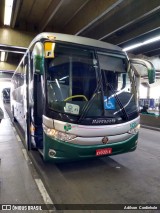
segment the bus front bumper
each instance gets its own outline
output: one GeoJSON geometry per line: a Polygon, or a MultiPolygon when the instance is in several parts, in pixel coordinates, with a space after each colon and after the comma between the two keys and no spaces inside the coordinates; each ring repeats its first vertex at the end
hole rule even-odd
{"type": "Polygon", "coordinates": [[[74,161],[83,159],[94,158],[98,157],[115,155],[119,154],[133,151],[136,149],[138,140],[138,133],[134,135],[128,139],[123,141],[109,144],[95,145],[79,145],[61,141],[60,140],[56,140],[50,137],[44,133],[43,148],[43,156],[45,161],[61,162],[70,161],[74,161]],[[98,150],[102,150],[102,155],[96,155],[97,151],[98,150]],[[103,150],[112,150],[106,154],[103,153],[103,150]]]}

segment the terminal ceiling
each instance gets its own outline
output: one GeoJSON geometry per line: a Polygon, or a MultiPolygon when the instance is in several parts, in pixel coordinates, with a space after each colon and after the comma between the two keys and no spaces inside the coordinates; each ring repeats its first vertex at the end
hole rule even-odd
{"type": "MultiPolygon", "coordinates": [[[[6,29],[14,30],[20,32],[30,32],[32,38],[37,34],[41,32],[53,32],[64,33],[83,36],[104,41],[118,45],[123,48],[149,39],[160,35],[160,0],[46,0],[14,0],[11,23],[11,26],[6,29]]],[[[143,55],[149,57],[154,57],[152,56],[160,57],[160,41],[158,41],[129,51],[134,55],[143,55]]],[[[0,43],[0,50],[4,50],[8,51],[7,61],[12,59],[15,52],[24,52],[26,49],[21,49],[17,46],[7,46],[7,47],[0,43]]],[[[5,0],[1,0],[0,13],[0,28],[5,29],[6,28],[3,24],[4,8],[4,4],[5,0]]],[[[16,59],[14,58],[17,62],[22,56],[22,54],[16,54],[16,59]]]]}

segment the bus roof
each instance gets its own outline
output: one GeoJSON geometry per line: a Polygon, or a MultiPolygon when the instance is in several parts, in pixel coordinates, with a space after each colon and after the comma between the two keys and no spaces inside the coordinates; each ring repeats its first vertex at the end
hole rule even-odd
{"type": "Polygon", "coordinates": [[[54,40],[57,41],[61,41],[68,42],[76,44],[86,45],[89,46],[102,48],[114,50],[118,51],[122,51],[123,50],[119,47],[115,45],[101,41],[84,37],[73,35],[57,33],[43,32],[45,33],[38,34],[32,41],[29,47],[30,47],[36,42],[42,39],[49,39],[49,37],[54,37],[54,40]]]}

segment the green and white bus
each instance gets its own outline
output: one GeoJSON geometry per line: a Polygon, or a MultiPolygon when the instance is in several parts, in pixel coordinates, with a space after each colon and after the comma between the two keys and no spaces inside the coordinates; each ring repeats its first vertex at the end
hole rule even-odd
{"type": "Polygon", "coordinates": [[[149,83],[155,82],[155,73],[153,65],[150,62],[139,59],[129,59],[126,54],[120,47],[100,41],[72,35],[53,33],[41,33],[32,41],[16,70],[12,78],[11,101],[11,109],[13,116],[20,124],[25,134],[25,138],[26,146],[28,150],[35,148],[39,150],[45,161],[49,161],[59,162],[85,159],[102,156],[108,156],[133,151],[137,147],[139,124],[140,119],[138,101],[138,90],[141,76],[148,75],[149,83]]]}

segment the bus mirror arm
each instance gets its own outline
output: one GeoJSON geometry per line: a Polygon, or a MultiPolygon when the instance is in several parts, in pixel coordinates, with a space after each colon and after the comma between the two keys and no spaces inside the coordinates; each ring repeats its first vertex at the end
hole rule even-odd
{"type": "Polygon", "coordinates": [[[147,75],[148,76],[148,80],[149,84],[151,84],[155,82],[155,73],[156,73],[155,69],[153,65],[150,61],[142,59],[137,58],[139,59],[137,59],[133,58],[135,59],[130,59],[130,61],[133,66],[136,65],[136,68],[134,67],[136,71],[136,75],[139,76],[143,77],[147,75]],[[142,66],[146,68],[147,70],[147,72],[145,73],[141,70],[141,66],[142,66]],[[139,64],[140,66],[138,66],[139,64]]]}

